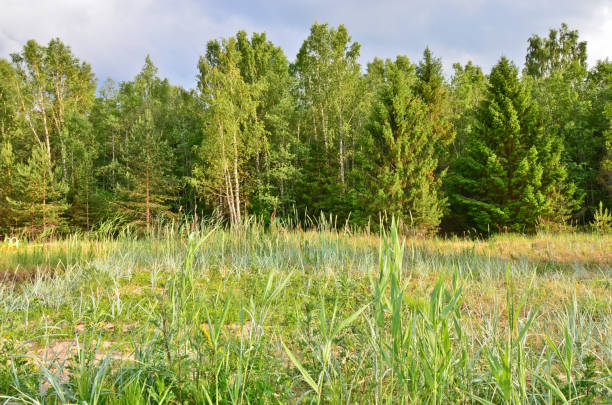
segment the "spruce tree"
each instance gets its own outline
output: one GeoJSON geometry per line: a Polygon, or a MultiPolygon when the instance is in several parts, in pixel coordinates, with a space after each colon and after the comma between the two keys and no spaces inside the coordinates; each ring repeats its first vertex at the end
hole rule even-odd
{"type": "Polygon", "coordinates": [[[386,61],[382,74],[382,84],[375,100],[367,129],[372,139],[372,147],[375,177],[370,194],[375,196],[370,205],[373,214],[384,211],[402,219],[406,223],[425,230],[433,229],[438,226],[445,201],[440,196],[440,180],[435,173],[438,165],[438,146],[445,141],[447,133],[439,130],[438,125],[431,120],[431,106],[417,94],[420,83],[411,64],[406,57],[398,57],[395,62],[386,61]]]}
{"type": "Polygon", "coordinates": [[[417,93],[426,105],[429,124],[432,126],[432,140],[435,140],[435,153],[437,161],[439,160],[438,167],[436,167],[436,172],[443,176],[444,169],[448,167],[450,160],[449,146],[455,138],[455,133],[450,119],[451,113],[449,103],[449,92],[444,78],[442,62],[440,58],[436,58],[427,46],[423,54],[423,58],[416,67],[416,73],[418,78],[417,87],[417,93]]]}
{"type": "Polygon", "coordinates": [[[417,86],[417,91],[423,100],[428,105],[437,105],[441,104],[441,100],[445,94],[443,68],[440,58],[435,58],[429,47],[426,47],[423,53],[423,58],[416,67],[416,73],[419,80],[417,86]]]}
{"type": "Polygon", "coordinates": [[[540,220],[559,222],[564,219],[568,208],[572,207],[573,187],[565,184],[566,172],[560,161],[562,146],[561,140],[545,130],[542,114],[531,99],[529,91],[519,79],[516,66],[504,57],[492,68],[487,94],[478,111],[478,126],[466,143],[464,154],[455,162],[448,184],[454,218],[463,229],[475,229],[481,232],[507,230],[534,232],[540,220]]]}

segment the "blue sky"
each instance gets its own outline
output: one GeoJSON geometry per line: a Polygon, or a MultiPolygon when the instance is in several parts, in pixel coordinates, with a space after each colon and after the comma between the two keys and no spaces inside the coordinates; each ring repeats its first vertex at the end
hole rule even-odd
{"type": "Polygon", "coordinates": [[[562,21],[580,32],[581,39],[588,40],[589,64],[612,55],[612,2],[608,0],[519,0],[512,1],[448,0],[308,1],[264,1],[130,0],[0,0],[0,57],[8,57],[10,53],[18,51],[29,38],[44,43],[57,36],[71,46],[77,56],[91,64],[100,83],[109,76],[117,81],[131,79],[142,67],[146,54],[150,54],[161,75],[185,87],[194,87],[197,61],[209,39],[231,36],[240,29],[267,33],[268,38],[283,48],[289,59],[293,60],[313,21],[345,25],[354,40],[362,44],[360,62],[364,65],[376,56],[384,58],[402,54],[417,62],[427,44],[442,59],[448,74],[453,63],[471,60],[487,71],[503,54],[522,66],[529,36],[533,33],[546,35],[549,28],[559,27],[562,21]]]}

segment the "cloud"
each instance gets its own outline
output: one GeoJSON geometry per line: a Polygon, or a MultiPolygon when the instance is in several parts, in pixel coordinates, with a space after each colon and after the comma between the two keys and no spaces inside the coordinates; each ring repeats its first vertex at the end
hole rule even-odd
{"type": "Polygon", "coordinates": [[[581,38],[588,40],[589,64],[607,57],[612,36],[612,11],[606,0],[590,0],[578,2],[570,0],[518,0],[514,1],[456,0],[418,0],[414,1],[382,0],[376,2],[360,0],[331,2],[326,0],[296,1],[227,0],[223,2],[187,0],[166,1],[156,0],[54,0],[4,0],[0,17],[0,58],[19,51],[29,38],[46,44],[52,37],[59,37],[70,46],[78,57],[90,63],[101,81],[109,76],[116,80],[130,80],[140,69],[146,55],[150,54],[160,71],[160,75],[186,87],[194,87],[198,57],[203,53],[207,40],[234,35],[240,28],[249,31],[266,31],[270,40],[282,46],[290,60],[294,58],[311,25],[315,21],[346,25],[354,40],[363,44],[361,61],[364,65],[376,56],[387,57],[404,54],[415,60],[419,59],[425,46],[429,45],[437,56],[441,56],[448,72],[453,62],[472,60],[487,70],[504,54],[522,66],[529,35],[536,33],[544,36],[550,27],[557,27],[564,21],[581,32],[581,38]]]}
{"type": "Polygon", "coordinates": [[[6,56],[10,53],[19,51],[26,41],[33,38],[41,43],[47,43],[51,38],[58,37],[68,44],[77,56],[91,64],[99,79],[109,76],[118,80],[128,80],[138,73],[144,62],[145,55],[149,54],[158,67],[162,76],[167,76],[174,82],[190,87],[195,81],[197,59],[204,51],[206,42],[212,38],[231,35],[241,28],[255,30],[259,28],[239,16],[232,15],[222,18],[216,18],[214,8],[208,4],[189,1],[163,2],[148,0],[134,0],[127,2],[118,0],[92,1],[59,0],[55,1],[21,1],[7,0],[0,18],[0,56],[6,56]]]}

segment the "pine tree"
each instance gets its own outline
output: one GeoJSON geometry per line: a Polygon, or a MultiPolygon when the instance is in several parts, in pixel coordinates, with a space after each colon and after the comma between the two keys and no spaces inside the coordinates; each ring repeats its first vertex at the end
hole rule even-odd
{"type": "Polygon", "coordinates": [[[171,175],[171,169],[172,155],[167,143],[154,127],[150,112],[146,112],[136,122],[129,136],[127,147],[132,160],[126,175],[127,185],[119,187],[118,193],[119,197],[117,203],[120,213],[130,220],[130,224],[142,229],[150,230],[155,220],[160,217],[171,217],[170,204],[175,197],[176,183],[171,175]]]}
{"type": "Polygon", "coordinates": [[[374,162],[376,177],[369,192],[375,196],[370,205],[373,213],[385,211],[418,228],[429,230],[438,226],[445,201],[440,195],[440,180],[436,174],[438,163],[438,147],[445,142],[446,132],[439,130],[439,126],[431,120],[432,107],[418,95],[418,88],[422,83],[415,74],[414,67],[406,57],[398,57],[395,62],[386,61],[382,72],[383,82],[374,101],[371,117],[367,128],[372,139],[372,158],[374,162]]]}
{"type": "Polygon", "coordinates": [[[454,216],[463,229],[475,229],[480,232],[495,231],[506,229],[533,232],[540,220],[561,222],[565,218],[568,208],[572,207],[573,188],[565,183],[566,171],[560,160],[562,148],[561,141],[550,132],[545,131],[542,115],[531,99],[529,91],[519,80],[516,66],[503,57],[492,69],[487,95],[478,112],[478,127],[466,144],[464,155],[455,162],[449,181],[450,200],[454,216]]]}
{"type": "Polygon", "coordinates": [[[105,208],[105,201],[98,187],[97,180],[95,176],[95,157],[97,152],[94,144],[93,146],[80,148],[74,157],[77,162],[73,164],[73,183],[71,188],[70,197],[71,203],[68,211],[72,224],[81,229],[90,230],[92,226],[104,217],[107,212],[105,208]]]}
{"type": "Polygon", "coordinates": [[[124,183],[119,186],[117,204],[120,213],[127,217],[132,225],[149,231],[156,218],[172,216],[171,203],[176,197],[177,183],[172,174],[172,166],[173,160],[172,151],[160,127],[160,123],[156,122],[159,118],[163,104],[162,100],[168,89],[167,81],[158,79],[156,67],[147,55],[144,67],[132,83],[125,84],[122,96],[127,100],[123,118],[130,123],[122,145],[124,183]]]}

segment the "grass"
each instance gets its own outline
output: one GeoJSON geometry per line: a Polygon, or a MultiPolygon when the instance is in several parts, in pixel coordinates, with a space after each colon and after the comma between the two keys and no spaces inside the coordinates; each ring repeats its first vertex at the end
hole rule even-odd
{"type": "Polygon", "coordinates": [[[501,235],[485,240],[402,237],[394,229],[381,235],[345,229],[336,230],[323,220],[310,230],[266,229],[254,220],[240,229],[229,230],[212,223],[159,226],[149,238],[138,238],[128,230],[117,232],[105,229],[48,243],[26,242],[0,252],[0,403],[174,404],[279,403],[521,404],[610,403],[612,396],[612,236],[583,233],[521,235],[501,235]]]}

